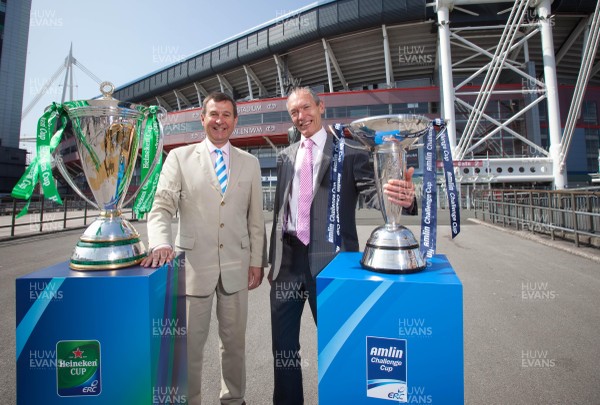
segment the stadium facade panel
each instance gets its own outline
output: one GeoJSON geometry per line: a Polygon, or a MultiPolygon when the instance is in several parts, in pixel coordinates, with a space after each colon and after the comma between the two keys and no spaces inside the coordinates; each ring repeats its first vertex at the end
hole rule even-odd
{"type": "MultiPolygon", "coordinates": [[[[114,95],[119,99],[147,104],[160,104],[169,111],[166,126],[166,149],[202,140],[204,136],[199,121],[201,101],[211,91],[226,91],[239,101],[240,122],[231,142],[253,151],[286,145],[291,122],[285,113],[284,97],[292,87],[309,86],[322,95],[327,107],[325,123],[348,122],[368,115],[416,110],[433,118],[442,116],[438,24],[435,9],[424,1],[408,0],[341,0],[319,2],[275,19],[119,88],[114,95]]],[[[450,12],[450,27],[481,52],[474,52],[454,38],[451,45],[453,84],[464,93],[461,97],[466,103],[474,101],[485,77],[472,73],[486,64],[500,40],[512,3],[501,2],[457,7],[450,12]]],[[[562,120],[566,118],[573,88],[578,76],[585,36],[573,34],[580,30],[596,7],[597,0],[553,1],[552,27],[562,120]]],[[[511,139],[510,132],[514,131],[543,148],[549,148],[545,105],[543,101],[469,153],[471,158],[519,159],[536,152],[519,140],[511,139]]],[[[598,119],[600,69],[595,68],[589,81],[584,104],[585,114],[578,122],[573,146],[568,162],[569,175],[598,170],[597,155],[600,142],[598,119]]],[[[496,88],[506,93],[492,98],[485,114],[505,122],[528,106],[531,100],[521,91],[531,85],[513,71],[507,70],[500,75],[496,88]]],[[[510,55],[518,69],[525,70],[542,83],[544,79],[544,57],[540,37],[531,36],[510,55]]],[[[519,33],[521,39],[529,34],[540,21],[532,8],[525,17],[519,33]]],[[[464,127],[468,111],[456,103],[457,134],[464,127]]],[[[502,171],[507,168],[493,167],[490,172],[502,171]]]]}

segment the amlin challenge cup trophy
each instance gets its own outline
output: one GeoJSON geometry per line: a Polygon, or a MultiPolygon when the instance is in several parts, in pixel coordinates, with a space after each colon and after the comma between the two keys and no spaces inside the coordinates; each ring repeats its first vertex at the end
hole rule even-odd
{"type": "MultiPolygon", "coordinates": [[[[411,273],[423,270],[427,266],[426,259],[435,253],[436,221],[436,132],[433,125],[443,127],[441,120],[432,120],[424,116],[401,114],[378,116],[357,120],[346,126],[353,138],[362,144],[361,148],[370,151],[373,155],[375,171],[375,181],[381,210],[385,224],[376,228],[367,241],[361,263],[367,269],[384,273],[411,273]],[[383,193],[383,185],[391,179],[404,179],[407,168],[406,159],[407,152],[422,136],[426,140],[424,145],[425,163],[423,174],[421,247],[411,231],[400,223],[402,212],[402,207],[389,201],[383,193]]],[[[454,178],[453,165],[446,132],[442,130],[441,135],[445,177],[451,215],[453,238],[459,231],[459,218],[456,188],[454,178]]]]}
{"type": "MultiPolygon", "coordinates": [[[[13,197],[29,200],[39,179],[45,198],[62,204],[52,173],[52,163],[54,163],[66,181],[81,198],[100,211],[100,215],[85,231],[74,249],[69,266],[76,270],[103,270],[123,268],[137,264],[146,256],[147,252],[138,232],[122,215],[122,208],[130,203],[137,196],[133,209],[137,215],[142,215],[150,210],[161,166],[162,148],[162,133],[158,117],[165,112],[156,106],[147,107],[117,100],[112,97],[114,86],[107,81],[99,85],[103,96],[97,99],[66,102],[62,104],[52,103],[38,121],[38,130],[36,143],[37,155],[13,190],[13,197]],[[59,146],[64,130],[70,130],[75,138],[83,173],[91,194],[91,198],[78,187],[67,169],[59,152],[59,146]],[[141,186],[129,196],[128,191],[141,147],[141,186]]],[[[29,201],[19,215],[24,215],[27,211],[29,201]]]]}

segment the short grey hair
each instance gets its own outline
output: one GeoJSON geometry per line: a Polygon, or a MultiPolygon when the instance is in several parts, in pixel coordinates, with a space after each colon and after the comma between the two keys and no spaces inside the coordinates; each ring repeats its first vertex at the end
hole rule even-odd
{"type": "Polygon", "coordinates": [[[308,93],[312,97],[316,104],[316,105],[320,105],[321,101],[319,97],[315,91],[312,88],[308,87],[296,87],[292,89],[288,95],[286,102],[286,110],[288,106],[288,101],[291,96],[295,94],[303,93],[304,92],[308,93]]]}

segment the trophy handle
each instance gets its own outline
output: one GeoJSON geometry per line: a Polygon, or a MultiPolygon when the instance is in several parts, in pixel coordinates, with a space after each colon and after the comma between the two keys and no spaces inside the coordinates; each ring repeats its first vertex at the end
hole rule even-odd
{"type": "MultiPolygon", "coordinates": [[[[123,203],[123,207],[124,207],[131,203],[146,184],[151,177],[155,167],[162,155],[163,149],[163,129],[160,117],[158,123],[160,133],[159,138],[159,143],[157,148],[157,152],[151,165],[147,173],[145,178],[141,181],[140,185],[136,191],[123,203]]],[[[160,113],[162,116],[166,116],[167,112],[165,108],[159,106],[160,113]]]]}
{"type": "Polygon", "coordinates": [[[63,177],[68,184],[79,196],[96,209],[100,210],[99,205],[88,198],[78,187],[72,179],[66,168],[63,162],[62,156],[58,152],[59,148],[56,148],[54,155],[54,159],[56,166],[63,177]]]}
{"type": "MultiPolygon", "coordinates": [[[[353,138],[351,139],[358,140],[361,146],[348,142],[344,146],[357,150],[372,152],[373,148],[369,146],[369,145],[359,138],[357,139],[353,138]]],[[[328,125],[327,129],[332,135],[334,137],[339,141],[339,137],[336,131],[333,126],[334,125],[328,125]]]]}

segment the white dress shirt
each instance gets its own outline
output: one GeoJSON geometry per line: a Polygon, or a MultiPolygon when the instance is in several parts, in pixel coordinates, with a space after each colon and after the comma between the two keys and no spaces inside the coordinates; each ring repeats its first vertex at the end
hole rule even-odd
{"type": "Polygon", "coordinates": [[[216,149],[220,149],[222,152],[226,170],[228,176],[229,178],[229,173],[230,163],[229,165],[230,157],[230,145],[231,145],[229,141],[223,146],[220,148],[218,148],[207,138],[203,141],[206,142],[209,150],[212,163],[214,168],[217,156],[216,149]]]}
{"type": "MultiPolygon", "coordinates": [[[[307,138],[302,135],[300,140],[300,144],[298,148],[294,165],[294,174],[290,192],[288,216],[288,220],[285,229],[286,232],[294,234],[296,229],[298,209],[298,196],[300,184],[300,171],[304,157],[305,151],[303,143],[307,138]]],[[[309,138],[313,141],[312,149],[313,159],[313,197],[317,184],[317,176],[321,166],[322,158],[325,145],[327,138],[327,134],[324,128],[321,129],[309,138]]]]}

